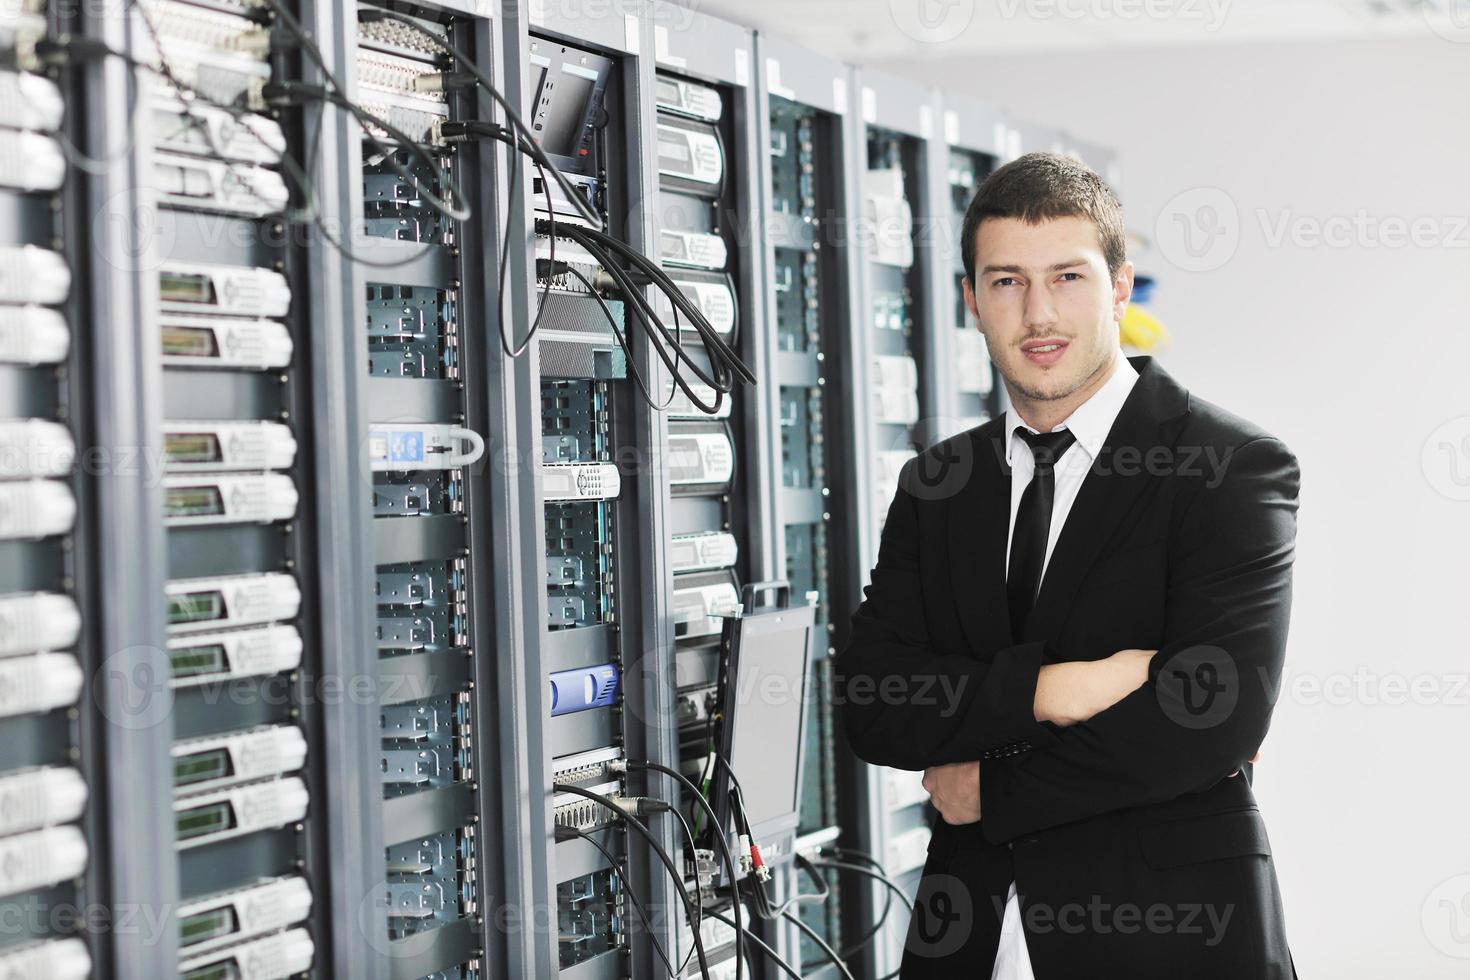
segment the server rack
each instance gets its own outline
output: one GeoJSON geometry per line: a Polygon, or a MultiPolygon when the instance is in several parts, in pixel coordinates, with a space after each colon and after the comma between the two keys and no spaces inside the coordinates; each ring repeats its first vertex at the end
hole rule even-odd
{"type": "MultiPolygon", "coordinates": [[[[726,430],[734,446],[734,478],[701,486],[678,474],[669,488],[670,560],[674,573],[675,658],[677,739],[673,754],[685,775],[697,783],[709,752],[720,621],[704,615],[718,603],[739,603],[741,584],[776,579],[772,481],[775,440],[762,400],[770,383],[767,312],[763,304],[767,257],[761,247],[764,144],[754,82],[754,34],[748,29],[661,2],[651,7],[656,68],[653,113],[659,134],[661,156],[655,227],[665,268],[691,276],[694,293],[722,300],[724,292],[710,289],[722,276],[735,301],[731,345],[758,379],[755,388],[739,387],[714,417],[682,402],[665,414],[671,457],[681,442],[726,430]],[[719,147],[720,180],[691,181],[682,149],[712,144],[719,147]],[[712,549],[692,561],[691,543],[712,549]]],[[[732,931],[713,919],[704,929],[712,976],[730,975],[735,960],[732,931]]],[[[781,923],[760,923],[746,910],[742,918],[779,951],[790,946],[790,929],[781,923]]],[[[761,850],[773,859],[792,854],[793,838],[761,840],[761,850]]],[[[770,887],[784,896],[793,886],[789,861],[770,887]]],[[[691,940],[681,922],[675,947],[683,956],[691,940]]],[[[687,813],[693,804],[681,794],[675,798],[687,813]]],[[[720,307],[705,305],[713,323],[720,307]]],[[[747,970],[758,976],[756,962],[747,958],[747,970]]]]}
{"type": "MultiPolygon", "coordinates": [[[[672,717],[673,666],[662,652],[672,646],[671,573],[665,558],[669,528],[661,455],[644,450],[664,445],[663,421],[642,403],[630,374],[637,373],[656,394],[665,381],[649,351],[627,360],[585,284],[552,265],[550,216],[564,223],[578,220],[558,196],[550,202],[530,200],[528,246],[538,263],[529,268],[527,325],[538,302],[547,304],[541,331],[525,358],[534,373],[540,416],[532,464],[539,469],[538,499],[545,533],[537,564],[542,589],[541,658],[531,663],[533,682],[552,692],[528,701],[543,744],[539,781],[546,821],[540,830],[551,860],[539,885],[555,913],[547,976],[612,977],[652,971],[655,960],[649,933],[625,928],[624,881],[632,881],[652,910],[678,910],[672,887],[641,845],[601,807],[551,789],[553,781],[618,796],[624,781],[608,764],[629,757],[673,761],[658,741],[658,720],[672,717]],[[616,869],[590,840],[555,836],[557,826],[588,833],[619,861],[616,869]],[[567,696],[590,678],[594,697],[567,696]],[[587,489],[564,489],[568,477],[587,489]]],[[[653,215],[656,134],[652,113],[652,25],[642,3],[624,16],[591,17],[574,10],[533,7],[520,47],[529,84],[522,98],[549,152],[562,156],[613,233],[646,255],[656,254],[653,215]],[[559,148],[559,129],[572,140],[559,148]]],[[[591,258],[558,239],[559,258],[594,279],[591,258]]],[[[649,792],[669,800],[671,788],[659,779],[649,792]]],[[[672,827],[658,827],[665,845],[676,846],[672,827]]],[[[671,924],[658,939],[667,945],[671,924]]]]}
{"type": "MultiPolygon", "coordinates": [[[[857,388],[870,394],[856,409],[869,444],[862,458],[874,460],[874,471],[867,476],[868,500],[856,523],[866,532],[859,552],[864,581],[876,560],[878,538],[904,462],[936,437],[935,420],[941,411],[936,325],[943,317],[935,294],[933,265],[948,261],[946,250],[936,249],[936,229],[931,220],[939,198],[932,183],[933,157],[942,152],[934,93],[904,80],[853,68],[852,81],[860,112],[852,118],[848,141],[866,165],[860,188],[864,222],[858,241],[863,271],[860,302],[851,323],[853,345],[864,381],[857,388]]],[[[858,839],[894,876],[922,866],[924,853],[919,836],[928,832],[923,810],[910,804],[910,793],[890,802],[885,773],[849,758],[844,773],[858,839]]],[[[906,923],[891,921],[871,950],[874,969],[881,974],[896,967],[906,923]]],[[[876,920],[884,902],[881,887],[867,881],[853,889],[851,929],[876,920]]]]}
{"type": "Polygon", "coordinates": [[[932,155],[930,179],[935,186],[936,210],[930,217],[941,231],[935,238],[936,259],[931,268],[936,303],[935,330],[936,362],[946,366],[935,378],[941,412],[933,434],[939,439],[962,432],[995,416],[1000,410],[1002,388],[981,335],[963,300],[960,240],[964,214],[980,183],[998,166],[1008,138],[1005,118],[997,111],[976,101],[940,94],[936,105],[947,152],[932,155]]]}
{"type": "Polygon", "coordinates": [[[107,719],[96,707],[117,707],[106,690],[96,702],[85,685],[105,651],[92,560],[98,543],[93,492],[107,472],[89,452],[96,412],[90,383],[93,349],[89,278],[95,273],[86,237],[88,196],[94,185],[87,171],[75,167],[76,151],[95,153],[110,129],[86,126],[82,106],[96,106],[93,78],[46,71],[32,50],[35,39],[67,22],[65,11],[35,1],[5,12],[0,133],[0,263],[0,555],[0,834],[0,894],[17,915],[0,943],[0,969],[24,976],[83,977],[136,951],[112,948],[105,936],[87,936],[73,911],[106,901],[112,883],[126,890],[141,884],[124,865],[114,877],[105,804],[107,766],[99,736],[107,719]]]}
{"type": "MultiPolygon", "coordinates": [[[[859,515],[867,513],[856,391],[863,391],[859,350],[850,344],[848,322],[859,305],[855,247],[847,235],[860,166],[848,140],[851,83],[847,67],[762,33],[756,39],[758,107],[763,155],[762,251],[769,271],[764,299],[767,328],[763,340],[769,379],[761,396],[779,463],[770,468],[777,567],[796,593],[817,595],[818,646],[809,682],[809,713],[805,737],[798,849],[856,840],[839,813],[841,741],[833,708],[832,657],[839,648],[860,592],[857,556],[864,533],[859,515]]],[[[797,906],[801,919],[834,946],[842,945],[846,896],[835,889],[826,903],[797,906]]],[[[803,937],[788,935],[782,948],[790,961],[812,964],[808,976],[828,973],[815,946],[803,937]]]]}

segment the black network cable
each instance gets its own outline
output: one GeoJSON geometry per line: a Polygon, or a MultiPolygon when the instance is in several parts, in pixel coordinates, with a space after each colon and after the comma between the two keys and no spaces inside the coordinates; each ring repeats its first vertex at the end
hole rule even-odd
{"type": "Polygon", "coordinates": [[[676,980],[684,965],[677,971],[654,933],[654,928],[650,917],[621,867],[621,862],[600,842],[590,834],[578,828],[570,827],[558,827],[556,833],[559,838],[564,830],[572,837],[585,840],[597,849],[608,862],[615,875],[621,880],[630,901],[649,935],[652,945],[662,961],[671,980],[676,980]]]}
{"type": "MultiPolygon", "coordinates": [[[[711,821],[712,835],[724,861],[729,878],[732,896],[732,913],[735,919],[737,938],[745,932],[738,884],[739,878],[738,867],[731,854],[726,836],[719,823],[712,807],[704,796],[684,775],[673,768],[649,761],[629,761],[624,764],[627,769],[652,770],[674,779],[699,802],[711,821]]],[[[735,980],[741,980],[744,974],[744,949],[737,943],[735,980]]],[[[698,875],[696,866],[696,887],[698,887],[698,875]]]]}
{"type": "MultiPolygon", "coordinates": [[[[508,101],[502,95],[489,77],[469,56],[443,38],[432,33],[410,17],[381,8],[359,9],[359,23],[370,23],[381,20],[390,20],[412,29],[449,54],[484,90],[504,111],[508,119],[528,144],[531,157],[549,171],[568,198],[586,220],[599,230],[605,228],[601,218],[581,196],[535,141],[534,135],[508,101]]],[[[274,5],[281,0],[267,0],[274,5]]]]}
{"type": "MultiPolygon", "coordinates": [[[[648,826],[627,810],[620,806],[611,798],[571,784],[553,783],[551,789],[557,793],[569,793],[599,804],[612,813],[623,818],[626,824],[638,832],[655,852],[667,870],[686,908],[686,916],[692,923],[696,917],[695,907],[684,885],[683,876],[668,853],[648,826]]],[[[701,934],[697,928],[692,928],[694,948],[702,972],[707,979],[709,968],[701,934]]],[[[667,805],[664,801],[652,801],[667,805]]]]}
{"type": "Polygon", "coordinates": [[[788,911],[783,913],[782,917],[791,922],[813,942],[824,954],[829,961],[834,964],[845,980],[856,980],[844,961],[830,945],[813,929],[801,920],[799,916],[788,911]]]}
{"type": "MultiPolygon", "coordinates": [[[[746,931],[737,932],[757,946],[781,971],[794,980],[802,980],[801,975],[783,958],[778,955],[775,950],[753,933],[746,931]]],[[[734,922],[717,911],[710,911],[711,917],[734,927],[734,922]]]]}
{"type": "Polygon", "coordinates": [[[563,235],[585,248],[602,266],[624,297],[626,307],[632,311],[648,336],[654,351],[673,374],[678,387],[704,412],[711,415],[718,411],[724,395],[732,391],[736,382],[728,373],[732,366],[754,380],[735,354],[726,347],[701,314],[658,267],[624,243],[582,227],[564,226],[563,235]],[[643,294],[641,286],[612,259],[604,246],[611,246],[618,254],[637,257],[630,261],[673,302],[676,331],[681,305],[703,339],[714,376],[709,375],[685,351],[675,335],[671,335],[643,294]],[[676,361],[683,361],[694,375],[716,392],[715,404],[707,405],[679,375],[676,361]],[[675,359],[658,342],[660,335],[674,353],[675,359]]]}

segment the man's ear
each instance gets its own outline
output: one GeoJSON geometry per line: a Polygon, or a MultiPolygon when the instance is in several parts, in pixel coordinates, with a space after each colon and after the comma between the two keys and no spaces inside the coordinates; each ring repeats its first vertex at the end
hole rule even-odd
{"type": "Polygon", "coordinates": [[[978,326],[979,320],[977,302],[972,283],[971,277],[967,275],[962,280],[962,287],[964,300],[967,308],[978,326]]]}
{"type": "Polygon", "coordinates": [[[1135,268],[1131,260],[1127,260],[1120,269],[1114,280],[1114,303],[1113,312],[1115,321],[1120,323],[1130,302],[1134,284],[1135,268]]]}

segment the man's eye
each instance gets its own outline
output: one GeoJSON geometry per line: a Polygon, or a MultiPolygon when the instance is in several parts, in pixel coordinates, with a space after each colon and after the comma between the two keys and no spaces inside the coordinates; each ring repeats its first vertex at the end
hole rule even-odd
{"type": "Polygon", "coordinates": [[[1065,281],[1075,281],[1079,280],[1083,277],[1080,273],[1072,272],[1064,272],[1061,277],[1065,281]]]}
{"type": "Polygon", "coordinates": [[[1012,277],[1003,277],[994,281],[993,280],[992,286],[1002,286],[1015,283],[1017,281],[1012,277]]]}

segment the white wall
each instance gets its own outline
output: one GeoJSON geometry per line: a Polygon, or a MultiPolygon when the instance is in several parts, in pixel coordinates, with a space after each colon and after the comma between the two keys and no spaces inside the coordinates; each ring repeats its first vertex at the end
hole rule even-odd
{"type": "Polygon", "coordinates": [[[1158,240],[1172,244],[1140,267],[1160,280],[1153,308],[1176,338],[1161,360],[1188,388],[1278,433],[1299,456],[1304,474],[1288,679],[1258,771],[1257,790],[1272,838],[1286,902],[1288,932],[1303,978],[1465,977],[1470,965],[1470,514],[1470,487],[1470,114],[1470,47],[1427,37],[1423,40],[1200,47],[944,60],[942,47],[929,59],[886,66],[1121,150],[1124,175],[1120,192],[1131,229],[1177,229],[1176,214],[1200,226],[1199,201],[1233,204],[1240,218],[1223,226],[1239,243],[1233,256],[1206,252],[1209,271],[1188,272],[1167,258],[1189,261],[1176,231],[1158,240]],[[1308,232],[1335,217],[1352,240],[1338,246],[1269,237],[1283,218],[1308,232]],[[1429,243],[1392,245],[1395,223],[1417,220],[1429,243]]]}

